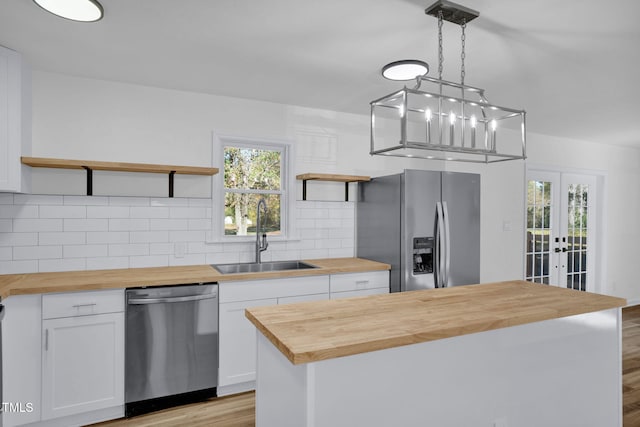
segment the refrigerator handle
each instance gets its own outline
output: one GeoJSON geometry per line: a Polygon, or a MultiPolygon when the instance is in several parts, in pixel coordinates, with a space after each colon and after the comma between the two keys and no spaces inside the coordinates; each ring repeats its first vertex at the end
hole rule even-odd
{"type": "Polygon", "coordinates": [[[449,218],[447,202],[442,202],[443,215],[444,231],[444,239],[445,243],[444,250],[444,269],[445,273],[443,279],[443,287],[447,287],[449,283],[450,271],[450,262],[451,258],[450,249],[451,243],[449,222],[449,218]]]}
{"type": "Polygon", "coordinates": [[[435,266],[437,267],[434,272],[435,274],[435,286],[439,288],[444,286],[446,282],[444,281],[445,269],[445,255],[443,252],[445,249],[445,231],[444,224],[443,207],[441,203],[437,201],[436,206],[436,218],[437,216],[435,243],[436,248],[435,259],[435,266]]]}

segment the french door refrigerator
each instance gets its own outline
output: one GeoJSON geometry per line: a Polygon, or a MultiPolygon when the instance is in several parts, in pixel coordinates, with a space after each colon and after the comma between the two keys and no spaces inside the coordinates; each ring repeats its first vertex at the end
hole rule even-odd
{"type": "Polygon", "coordinates": [[[472,284],[479,283],[480,259],[480,174],[418,170],[405,170],[403,173],[373,178],[368,182],[360,183],[356,210],[357,250],[358,257],[387,263],[391,265],[390,278],[390,291],[394,292],[472,284]]]}

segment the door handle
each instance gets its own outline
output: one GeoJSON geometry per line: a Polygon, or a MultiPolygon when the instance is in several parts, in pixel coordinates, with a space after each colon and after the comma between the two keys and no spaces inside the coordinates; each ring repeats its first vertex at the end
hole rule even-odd
{"type": "Polygon", "coordinates": [[[213,292],[215,293],[201,295],[178,297],[156,298],[134,298],[127,301],[128,304],[137,305],[153,304],[162,303],[172,303],[183,302],[196,301],[208,299],[217,298],[217,292],[213,292]]]}

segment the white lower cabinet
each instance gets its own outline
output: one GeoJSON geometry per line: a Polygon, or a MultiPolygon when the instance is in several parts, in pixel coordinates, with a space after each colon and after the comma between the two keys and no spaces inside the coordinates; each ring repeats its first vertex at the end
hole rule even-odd
{"type": "Polygon", "coordinates": [[[245,309],[251,307],[277,305],[277,299],[264,299],[260,300],[244,301],[228,303],[221,303],[219,309],[219,386],[226,386],[255,380],[256,352],[256,330],[252,323],[245,318],[245,309]]]}
{"type": "Polygon", "coordinates": [[[254,326],[245,316],[245,308],[325,299],[329,299],[329,276],[309,276],[305,277],[229,282],[223,282],[219,284],[220,305],[219,318],[219,381],[218,396],[253,389],[256,376],[256,330],[254,326]]]}
{"type": "Polygon", "coordinates": [[[229,282],[219,283],[220,295],[219,342],[220,348],[219,381],[218,396],[254,389],[256,374],[256,328],[245,316],[245,308],[272,305],[314,301],[347,297],[389,293],[389,271],[376,271],[371,272],[339,274],[328,276],[312,276],[292,278],[229,282]]]}
{"type": "Polygon", "coordinates": [[[50,319],[43,321],[44,341],[42,371],[42,416],[44,420],[108,408],[124,404],[124,312],[50,319]]]}

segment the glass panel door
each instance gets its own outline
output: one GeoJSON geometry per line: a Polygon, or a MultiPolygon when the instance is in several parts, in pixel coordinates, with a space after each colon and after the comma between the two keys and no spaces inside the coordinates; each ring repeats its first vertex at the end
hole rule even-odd
{"type": "Polygon", "coordinates": [[[595,265],[596,184],[595,176],[541,171],[529,171],[527,175],[527,218],[525,260],[525,280],[585,291],[594,291],[595,265]]]}
{"type": "Polygon", "coordinates": [[[595,209],[593,205],[596,194],[595,178],[590,176],[571,174],[562,174],[562,185],[565,190],[562,196],[566,201],[562,222],[566,227],[566,231],[562,237],[562,253],[566,255],[566,260],[561,265],[561,273],[564,279],[560,278],[559,283],[565,283],[567,288],[575,289],[584,291],[593,289],[594,267],[594,247],[593,242],[595,238],[594,228],[595,220],[595,209]]]}

